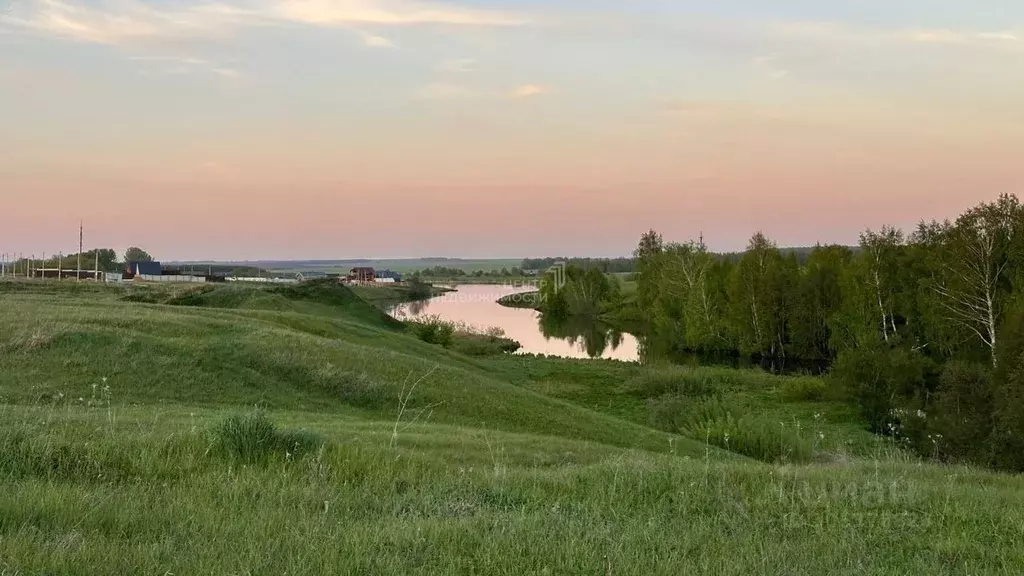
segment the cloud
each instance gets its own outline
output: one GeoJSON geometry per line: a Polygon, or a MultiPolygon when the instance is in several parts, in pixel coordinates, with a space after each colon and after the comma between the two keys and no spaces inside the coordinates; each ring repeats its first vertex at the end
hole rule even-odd
{"type": "Polygon", "coordinates": [[[770,80],[781,80],[789,76],[789,70],[781,67],[778,63],[779,58],[775,55],[768,55],[755,58],[752,62],[760,75],[770,80]]]}
{"type": "Polygon", "coordinates": [[[369,47],[380,48],[397,48],[397,45],[387,38],[376,34],[364,32],[360,32],[360,35],[365,45],[369,47]]]}
{"type": "Polygon", "coordinates": [[[471,96],[471,92],[465,87],[460,85],[444,83],[432,83],[422,87],[417,91],[416,96],[418,99],[429,100],[450,100],[466,98],[471,96]]]}
{"type": "Polygon", "coordinates": [[[265,12],[282,20],[320,25],[338,25],[371,24],[396,26],[426,24],[438,24],[491,27],[498,26],[519,26],[528,23],[523,17],[501,11],[465,8],[447,4],[406,0],[279,0],[271,3],[265,12]]]}
{"type": "Polygon", "coordinates": [[[548,89],[544,86],[536,84],[525,84],[514,89],[510,95],[512,98],[521,99],[542,95],[548,92],[548,89]]]}
{"type": "Polygon", "coordinates": [[[466,58],[459,59],[455,59],[442,62],[438,65],[438,70],[447,73],[467,73],[475,71],[475,67],[478,61],[476,59],[466,58]]]}
{"type": "Polygon", "coordinates": [[[208,73],[227,78],[240,78],[242,75],[240,71],[228,65],[194,57],[166,56],[135,56],[128,59],[132,61],[144,63],[144,67],[141,72],[145,74],[156,73],[171,75],[179,75],[199,73],[208,73]]]}
{"type": "MultiPolygon", "coordinates": [[[[322,27],[354,28],[365,25],[391,26],[440,25],[475,27],[519,26],[529,23],[525,17],[503,11],[465,8],[431,1],[409,0],[235,0],[231,3],[215,0],[185,0],[181,2],[148,2],[141,0],[99,0],[89,3],[67,0],[21,0],[2,21],[6,25],[38,33],[80,41],[107,44],[125,44],[164,39],[229,36],[244,27],[298,24],[322,27]]],[[[365,37],[368,45],[379,47],[391,45],[386,38],[372,34],[365,37]]]]}
{"type": "Polygon", "coordinates": [[[160,38],[179,38],[201,36],[224,36],[241,22],[242,15],[238,12],[217,4],[186,5],[176,8],[155,6],[138,0],[105,0],[95,5],[77,4],[60,0],[26,0],[16,4],[6,21],[13,25],[36,33],[61,37],[74,40],[104,44],[121,44],[160,38]]]}
{"type": "Polygon", "coordinates": [[[908,45],[923,45],[927,44],[955,46],[984,49],[1024,49],[1024,36],[1018,32],[1009,30],[997,31],[982,31],[939,29],[897,29],[859,28],[837,22],[788,21],[786,22],[767,22],[753,25],[768,35],[791,39],[852,45],[868,45],[879,46],[903,44],[908,45]]]}

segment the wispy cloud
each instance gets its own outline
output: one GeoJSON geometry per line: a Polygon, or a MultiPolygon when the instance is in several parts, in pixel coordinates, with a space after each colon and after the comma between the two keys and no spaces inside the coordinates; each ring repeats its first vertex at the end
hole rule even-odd
{"type": "Polygon", "coordinates": [[[447,73],[467,73],[475,71],[476,66],[478,62],[476,59],[468,58],[463,58],[459,59],[454,59],[441,62],[438,66],[439,71],[447,73]]]}
{"type": "Polygon", "coordinates": [[[366,46],[377,48],[397,48],[397,45],[391,40],[383,36],[372,33],[364,32],[359,32],[360,36],[366,46]]]}
{"type": "Polygon", "coordinates": [[[406,0],[277,0],[262,11],[266,15],[289,21],[320,25],[337,25],[370,24],[395,26],[425,24],[440,24],[470,26],[518,26],[528,23],[527,19],[510,13],[494,10],[473,9],[440,3],[406,0]]]}
{"type": "Polygon", "coordinates": [[[139,63],[143,66],[141,72],[147,74],[153,74],[157,73],[171,75],[176,75],[206,73],[232,79],[242,77],[241,72],[229,64],[213,62],[205,59],[191,57],[171,56],[135,56],[128,59],[139,63]]]}
{"type": "Polygon", "coordinates": [[[514,89],[510,95],[512,98],[519,99],[529,98],[545,94],[549,91],[547,87],[536,84],[524,84],[514,89]]]}
{"type": "Polygon", "coordinates": [[[837,22],[793,21],[759,23],[753,26],[772,36],[779,36],[791,39],[859,45],[914,44],[922,45],[927,44],[969,47],[981,49],[1011,49],[1016,50],[1024,48],[1024,34],[1012,30],[990,31],[982,31],[918,28],[904,29],[860,28],[837,22]]]}
{"type": "Polygon", "coordinates": [[[464,86],[456,84],[442,83],[439,82],[426,85],[420,88],[415,95],[417,99],[428,100],[448,100],[469,98],[472,94],[470,90],[464,86]]]}
{"type": "MultiPolygon", "coordinates": [[[[331,27],[442,25],[477,27],[519,26],[528,23],[528,18],[503,11],[467,8],[435,2],[411,0],[234,0],[190,0],[172,3],[147,2],[140,0],[99,0],[89,4],[67,0],[23,0],[15,4],[3,20],[4,24],[35,32],[74,40],[106,44],[124,44],[156,39],[229,36],[244,27],[291,24],[331,27]]],[[[364,37],[368,45],[379,47],[389,46],[391,42],[382,36],[372,34],[364,37]]]]}
{"type": "Polygon", "coordinates": [[[752,61],[754,65],[760,75],[770,80],[781,80],[789,76],[789,70],[784,68],[780,65],[778,56],[774,55],[759,56],[752,61]]]}

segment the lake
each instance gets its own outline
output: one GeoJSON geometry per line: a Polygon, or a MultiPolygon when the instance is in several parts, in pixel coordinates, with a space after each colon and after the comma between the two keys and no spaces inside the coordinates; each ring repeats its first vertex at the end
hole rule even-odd
{"type": "Polygon", "coordinates": [[[519,352],[574,358],[602,358],[636,362],[639,358],[638,341],[633,335],[614,330],[609,327],[593,323],[555,323],[543,320],[540,313],[530,309],[510,308],[498,304],[497,300],[507,295],[534,291],[535,287],[523,286],[465,284],[453,287],[457,290],[428,300],[401,304],[389,309],[393,317],[403,320],[435,315],[447,321],[460,322],[482,329],[493,327],[501,328],[507,336],[523,345],[519,352]]]}

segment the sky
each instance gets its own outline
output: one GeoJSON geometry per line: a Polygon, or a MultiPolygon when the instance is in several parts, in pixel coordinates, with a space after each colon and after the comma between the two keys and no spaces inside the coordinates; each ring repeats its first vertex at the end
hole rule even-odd
{"type": "Polygon", "coordinates": [[[142,246],[159,259],[319,259],[365,257],[514,257],[556,255],[625,256],[651,227],[677,242],[703,236],[712,250],[740,250],[757,229],[784,246],[856,242],[859,231],[888,224],[911,228],[921,219],[950,219],[970,206],[1024,189],[1024,1],[1015,0],[401,0],[0,0],[0,253],[77,252],[79,222],[84,222],[87,248],[142,246]]]}

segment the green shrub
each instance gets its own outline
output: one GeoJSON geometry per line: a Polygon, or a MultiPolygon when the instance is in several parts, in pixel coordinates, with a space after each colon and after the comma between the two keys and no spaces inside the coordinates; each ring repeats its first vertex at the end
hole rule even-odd
{"type": "Polygon", "coordinates": [[[410,331],[419,339],[427,343],[439,345],[446,347],[450,346],[457,327],[453,322],[447,321],[438,316],[434,315],[425,317],[421,319],[408,323],[410,331]]]}
{"type": "Polygon", "coordinates": [[[958,362],[951,362],[945,366],[941,375],[939,388],[927,411],[926,424],[923,436],[920,432],[912,435],[918,450],[926,455],[939,455],[945,458],[957,460],[976,459],[983,452],[992,428],[992,384],[988,369],[983,366],[958,362]]]}
{"type": "Polygon", "coordinates": [[[825,396],[827,388],[825,381],[821,378],[813,377],[793,377],[786,378],[781,388],[782,395],[787,401],[794,402],[819,402],[823,400],[825,396]]]}
{"type": "Polygon", "coordinates": [[[852,394],[873,431],[881,433],[891,434],[899,424],[894,411],[930,394],[933,379],[933,364],[920,353],[897,348],[891,349],[881,346],[850,349],[839,354],[831,370],[831,376],[852,394]]]}
{"type": "Polygon", "coordinates": [[[671,395],[648,402],[654,426],[667,431],[687,436],[753,458],[767,462],[806,462],[812,460],[814,444],[812,434],[801,429],[799,423],[787,424],[749,413],[741,407],[716,398],[689,398],[671,395]]]}
{"type": "Polygon", "coordinates": [[[993,379],[993,399],[992,430],[989,442],[992,464],[1002,469],[1019,472],[1024,471],[1024,304],[1017,303],[1007,315],[1002,327],[997,366],[993,379]]]}
{"type": "Polygon", "coordinates": [[[306,431],[280,431],[261,411],[246,415],[237,415],[229,417],[214,431],[219,447],[230,456],[247,463],[258,463],[267,461],[272,455],[296,457],[315,451],[325,444],[323,440],[318,434],[306,431]]]}
{"type": "Polygon", "coordinates": [[[722,388],[723,378],[721,374],[715,371],[704,369],[694,369],[682,367],[670,367],[672,368],[653,369],[628,381],[625,386],[630,393],[645,398],[656,398],[668,395],[677,395],[689,397],[704,397],[714,395],[722,388]]]}
{"type": "Polygon", "coordinates": [[[318,388],[338,397],[345,403],[356,407],[370,409],[379,409],[397,403],[397,396],[389,386],[374,379],[365,372],[356,372],[341,370],[332,364],[328,363],[316,369],[312,376],[312,380],[318,388]]]}

